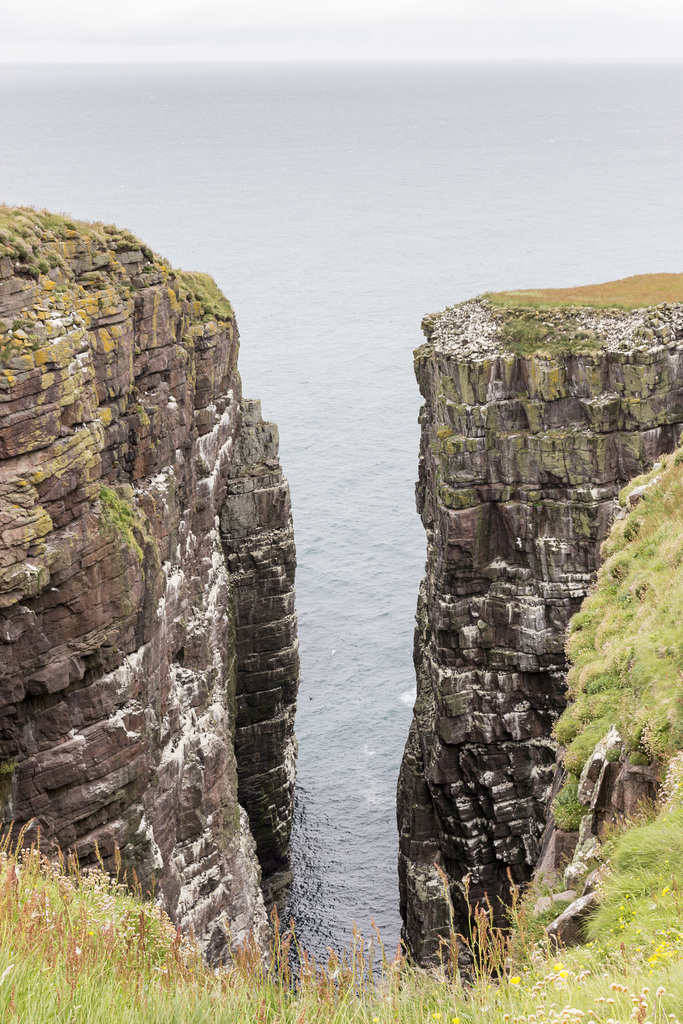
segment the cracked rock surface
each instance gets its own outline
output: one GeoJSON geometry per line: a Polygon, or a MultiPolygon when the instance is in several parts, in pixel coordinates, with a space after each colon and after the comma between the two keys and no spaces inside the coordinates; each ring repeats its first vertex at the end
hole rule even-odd
{"type": "Polygon", "coordinates": [[[270,899],[269,876],[287,874],[296,752],[293,722],[299,676],[293,584],[295,557],[288,487],[277,461],[277,428],[261,420],[259,404],[243,400],[237,364],[239,337],[230,306],[208,277],[177,272],[132,236],[111,226],[78,224],[41,212],[3,209],[0,233],[0,753],[3,765],[2,818],[30,842],[39,832],[43,849],[74,849],[85,866],[100,856],[113,871],[117,845],[130,878],[134,870],[144,891],[154,889],[175,923],[194,932],[209,959],[225,954],[228,930],[236,943],[252,931],[265,946],[269,928],[261,885],[270,899]]]}
{"type": "Polygon", "coordinates": [[[418,695],[398,782],[399,876],[404,935],[419,963],[433,962],[449,923],[444,876],[461,930],[465,926],[464,880],[468,875],[472,902],[488,897],[499,915],[511,880],[520,885],[530,878],[539,850],[556,753],[551,727],[564,707],[565,629],[596,576],[602,542],[614,517],[620,488],[676,445],[683,425],[683,306],[674,304],[633,311],[587,309],[544,311],[543,330],[563,343],[569,329],[581,343],[562,352],[512,350],[505,339],[505,315],[480,298],[424,320],[427,341],[415,353],[415,370],[424,400],[417,502],[428,538],[426,570],[418,601],[415,655],[418,695]]]}

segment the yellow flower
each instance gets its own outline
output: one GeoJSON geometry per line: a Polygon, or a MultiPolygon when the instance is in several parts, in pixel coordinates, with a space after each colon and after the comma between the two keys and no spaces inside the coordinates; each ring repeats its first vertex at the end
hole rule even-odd
{"type": "Polygon", "coordinates": [[[441,1014],[439,1013],[433,1013],[432,1015],[433,1019],[438,1020],[441,1018],[441,1014]]]}
{"type": "Polygon", "coordinates": [[[452,1020],[452,1024],[460,1024],[460,1018],[458,1017],[453,1017],[452,1020]]]}
{"type": "Polygon", "coordinates": [[[559,973],[559,977],[564,978],[568,977],[568,973],[570,973],[566,970],[561,970],[559,973]]]}
{"type": "Polygon", "coordinates": [[[561,962],[557,962],[553,964],[553,969],[558,972],[562,970],[563,970],[564,966],[561,962]]]}
{"type": "Polygon", "coordinates": [[[518,985],[520,982],[520,977],[518,976],[514,976],[509,978],[509,983],[512,985],[518,985]]]}

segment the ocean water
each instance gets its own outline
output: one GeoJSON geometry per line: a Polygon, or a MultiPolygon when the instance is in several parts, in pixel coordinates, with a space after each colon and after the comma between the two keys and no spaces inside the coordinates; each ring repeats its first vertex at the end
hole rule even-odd
{"type": "Polygon", "coordinates": [[[366,934],[373,916],[389,946],[398,940],[395,784],[415,694],[411,655],[414,606],[424,559],[424,535],[414,510],[419,398],[412,372],[412,349],[421,342],[420,316],[491,288],[581,284],[642,272],[683,270],[681,159],[683,155],[683,66],[569,65],[369,65],[0,67],[0,202],[34,205],[127,226],[176,265],[211,272],[234,303],[242,336],[241,367],[246,395],[262,398],[264,414],[280,425],[282,461],[292,489],[299,561],[297,592],[303,669],[297,727],[300,746],[299,779],[293,846],[296,875],[289,906],[304,945],[316,952],[348,942],[353,918],[366,934]]]}

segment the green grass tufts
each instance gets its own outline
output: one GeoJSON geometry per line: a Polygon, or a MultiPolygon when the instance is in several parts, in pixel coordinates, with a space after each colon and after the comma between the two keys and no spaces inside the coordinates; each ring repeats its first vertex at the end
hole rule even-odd
{"type": "Polygon", "coordinates": [[[218,287],[212,277],[205,273],[176,270],[174,272],[179,283],[181,292],[181,297],[199,302],[205,319],[215,319],[221,321],[231,321],[234,317],[231,304],[218,287]]]}
{"type": "Polygon", "coordinates": [[[648,957],[659,957],[665,949],[681,951],[683,940],[683,825],[683,807],[663,809],[654,820],[629,828],[614,843],[606,842],[606,852],[610,854],[611,872],[603,883],[604,897],[587,930],[590,938],[598,941],[608,936],[617,936],[623,941],[647,947],[648,957]],[[658,936],[657,943],[646,943],[652,934],[658,936]]]}
{"type": "Polygon", "coordinates": [[[553,815],[558,828],[567,831],[572,831],[578,829],[582,818],[587,813],[587,809],[578,802],[578,777],[571,775],[558,794],[553,805],[553,815]]]}
{"type": "Polygon", "coordinates": [[[134,551],[138,560],[142,564],[144,560],[144,551],[138,540],[138,535],[145,537],[146,533],[141,515],[138,510],[109,487],[102,485],[100,489],[100,501],[102,509],[102,520],[105,525],[116,530],[125,542],[126,546],[134,551]]]}
{"type": "Polygon", "coordinates": [[[586,1020],[678,1024],[683,1007],[683,954],[672,930],[660,919],[649,947],[621,947],[621,936],[600,937],[592,946],[558,952],[541,942],[531,942],[523,908],[517,903],[516,946],[506,934],[492,927],[486,910],[477,916],[476,975],[467,982],[449,969],[448,959],[431,973],[414,969],[401,954],[389,961],[377,936],[369,944],[356,932],[352,949],[330,956],[326,965],[318,964],[297,946],[291,931],[273,942],[270,960],[265,964],[252,940],[246,940],[228,964],[213,970],[204,964],[193,941],[180,935],[160,908],[126,887],[125,878],[113,879],[100,869],[81,870],[76,861],[52,862],[33,848],[16,854],[5,848],[0,854],[0,1016],[10,1024],[262,1024],[506,1024],[515,1020],[543,1024],[585,1024],[586,1020]],[[641,1016],[631,1017],[635,1005],[641,1016]]]}

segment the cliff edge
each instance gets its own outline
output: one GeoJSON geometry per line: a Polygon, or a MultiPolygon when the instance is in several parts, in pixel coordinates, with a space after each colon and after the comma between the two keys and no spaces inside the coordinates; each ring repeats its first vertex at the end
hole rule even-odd
{"type": "Polygon", "coordinates": [[[471,900],[489,899],[501,922],[510,882],[526,883],[537,859],[556,762],[555,722],[565,707],[565,632],[570,619],[595,581],[602,543],[618,510],[618,494],[627,482],[676,446],[683,424],[683,275],[646,276],[567,293],[507,293],[474,299],[423,320],[426,343],[415,352],[415,370],[424,401],[417,501],[428,540],[426,571],[418,602],[415,654],[418,694],[398,783],[399,874],[404,936],[419,962],[434,960],[450,920],[438,867],[444,871],[460,928],[465,924],[464,879],[469,874],[471,900]]]}
{"type": "Polygon", "coordinates": [[[0,797],[3,822],[32,841],[40,833],[42,849],[74,850],[85,865],[99,857],[114,872],[117,859],[145,891],[154,888],[174,922],[194,932],[210,959],[252,930],[263,944],[269,931],[260,880],[268,902],[288,877],[296,749],[293,727],[298,681],[298,655],[294,601],[295,555],[288,488],[277,459],[277,428],[261,419],[259,403],[243,400],[237,364],[238,332],[230,305],[208,276],[175,271],[132,235],[111,225],[81,224],[40,211],[0,208],[0,797]]]}

